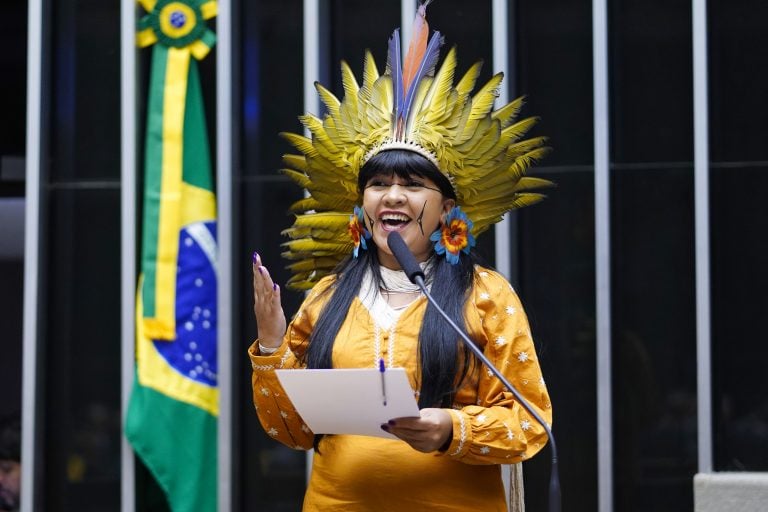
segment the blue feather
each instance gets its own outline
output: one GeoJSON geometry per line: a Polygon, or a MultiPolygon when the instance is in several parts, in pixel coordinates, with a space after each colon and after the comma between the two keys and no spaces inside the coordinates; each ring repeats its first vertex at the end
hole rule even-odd
{"type": "Polygon", "coordinates": [[[400,117],[404,94],[403,89],[403,78],[402,74],[400,38],[399,29],[395,29],[394,33],[389,40],[388,50],[387,67],[390,72],[392,77],[394,100],[394,110],[393,122],[397,128],[397,121],[400,117]]]}
{"type": "Polygon", "coordinates": [[[402,105],[398,109],[404,123],[408,118],[409,114],[415,95],[415,93],[421,81],[424,76],[433,76],[439,56],[439,52],[444,40],[443,36],[437,31],[435,31],[428,44],[426,51],[412,82],[404,96],[402,105]]]}

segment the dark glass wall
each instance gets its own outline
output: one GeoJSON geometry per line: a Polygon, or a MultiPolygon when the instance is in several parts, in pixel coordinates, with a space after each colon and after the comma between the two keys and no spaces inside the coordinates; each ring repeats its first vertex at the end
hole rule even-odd
{"type": "Polygon", "coordinates": [[[119,1],[55,1],[45,7],[50,40],[44,87],[47,109],[42,181],[41,268],[40,324],[38,357],[41,361],[42,445],[37,448],[41,455],[42,481],[37,482],[40,511],[87,511],[118,510],[120,501],[120,214],[120,15],[119,1]]]}
{"type": "MultiPolygon", "coordinates": [[[[553,405],[553,431],[558,443],[564,510],[597,510],[597,481],[595,308],[592,60],[591,18],[592,6],[589,0],[524,0],[510,4],[510,44],[511,57],[518,80],[514,85],[518,94],[526,96],[527,105],[522,113],[542,118],[534,133],[548,136],[552,151],[532,173],[557,183],[543,202],[513,214],[518,223],[517,255],[512,259],[518,261],[520,281],[516,285],[526,307],[553,405]]],[[[550,472],[551,452],[546,447],[541,454],[524,465],[526,480],[526,505],[529,510],[547,510],[547,484],[550,472]]]]}
{"type": "Polygon", "coordinates": [[[765,377],[764,362],[768,356],[768,347],[762,322],[768,307],[768,271],[765,264],[765,253],[768,248],[768,204],[764,198],[768,185],[768,106],[768,74],[762,66],[756,65],[768,46],[768,34],[760,24],[768,15],[768,4],[754,0],[731,2],[717,0],[708,2],[709,14],[710,148],[711,298],[713,414],[715,469],[721,471],[768,471],[768,381],[765,377]]]}
{"type": "Polygon", "coordinates": [[[693,509],[692,478],[697,469],[696,395],[695,280],[693,198],[692,7],[686,0],[610,2],[609,27],[610,62],[612,354],[614,500],[616,509],[625,512],[646,510],[669,511],[693,509]]]}
{"type": "Polygon", "coordinates": [[[0,174],[0,322],[3,327],[3,335],[0,341],[0,388],[3,397],[0,401],[0,418],[20,415],[21,408],[22,358],[22,309],[24,257],[24,218],[25,168],[26,117],[27,1],[22,1],[5,6],[0,21],[0,68],[3,72],[3,78],[0,82],[0,174]]]}
{"type": "MultiPolygon", "coordinates": [[[[431,29],[441,32],[445,39],[441,54],[440,64],[451,47],[456,47],[458,63],[454,82],[455,84],[476,61],[483,61],[484,64],[475,87],[475,93],[500,69],[493,69],[492,26],[492,0],[481,0],[470,2],[459,0],[441,0],[428,8],[427,19],[431,29]]],[[[492,227],[477,238],[477,246],[473,249],[482,260],[492,267],[495,261],[495,231],[492,227]]],[[[382,51],[386,51],[386,38],[374,42],[382,47],[382,51]]],[[[390,31],[395,27],[401,26],[399,19],[390,26],[390,31]]],[[[371,12],[371,17],[376,18],[376,14],[371,12]]]]}
{"type": "Polygon", "coordinates": [[[301,0],[268,1],[240,2],[239,49],[240,98],[239,125],[240,149],[233,179],[237,206],[234,215],[240,225],[235,238],[233,270],[236,284],[235,348],[237,376],[235,383],[236,456],[240,469],[239,493],[236,497],[236,509],[244,511],[256,510],[291,511],[300,509],[305,487],[305,452],[293,450],[278,443],[264,433],[253,408],[250,390],[251,369],[246,350],[256,336],[251,278],[252,252],[258,251],[276,282],[282,286],[283,305],[288,317],[296,313],[303,294],[287,290],[283,285],[291,275],[284,268],[287,262],[281,256],[282,230],[290,226],[292,219],[287,213],[288,205],[302,197],[303,192],[280,172],[282,155],[292,149],[277,133],[283,131],[302,133],[297,117],[303,113],[303,13],[301,0]]]}

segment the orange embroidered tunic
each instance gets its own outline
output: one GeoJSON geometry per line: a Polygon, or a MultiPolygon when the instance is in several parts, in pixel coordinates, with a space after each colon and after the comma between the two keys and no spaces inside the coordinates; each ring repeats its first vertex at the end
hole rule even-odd
{"type": "MultiPolygon", "coordinates": [[[[453,437],[446,452],[420,453],[400,440],[350,435],[328,435],[323,438],[315,455],[309,484],[304,501],[304,511],[329,511],[456,510],[507,511],[499,464],[519,463],[541,450],[547,440],[545,431],[487,369],[481,368],[461,386],[450,413],[453,420],[453,437]]],[[[465,309],[465,329],[491,361],[548,423],[552,420],[551,406],[534,347],[527,319],[519,299],[509,283],[496,272],[476,266],[474,285],[465,309]]],[[[289,325],[282,345],[273,355],[261,356],[256,342],[248,349],[253,368],[252,384],[254,404],[261,423],[266,432],[282,444],[298,449],[311,449],[314,435],[302,421],[280,386],[274,370],[280,368],[302,368],[298,358],[302,355],[327,296],[318,299],[318,292],[331,284],[327,277],[313,289],[289,325]]],[[[418,390],[418,336],[427,303],[423,295],[407,307],[388,328],[383,328],[359,298],[355,298],[333,346],[333,368],[376,368],[381,357],[389,367],[404,367],[414,390],[418,390]]]]}

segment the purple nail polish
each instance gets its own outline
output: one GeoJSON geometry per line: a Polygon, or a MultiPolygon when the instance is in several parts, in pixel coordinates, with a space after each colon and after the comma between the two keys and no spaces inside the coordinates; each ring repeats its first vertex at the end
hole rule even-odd
{"type": "Polygon", "coordinates": [[[273,290],[276,291],[277,289],[277,284],[275,283],[273,283],[273,290]]]}
{"type": "Polygon", "coordinates": [[[259,265],[258,270],[259,274],[262,274],[263,275],[262,267],[260,266],[259,265]]]}
{"type": "Polygon", "coordinates": [[[253,263],[255,264],[259,256],[257,252],[254,252],[253,255],[253,263]]]}

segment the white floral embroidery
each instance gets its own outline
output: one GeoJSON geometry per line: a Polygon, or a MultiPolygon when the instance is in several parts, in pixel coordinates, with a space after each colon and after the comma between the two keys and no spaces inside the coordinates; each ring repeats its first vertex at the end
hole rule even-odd
{"type": "Polygon", "coordinates": [[[486,446],[483,446],[480,450],[480,452],[484,455],[488,454],[490,452],[490,448],[486,446]]]}
{"type": "Polygon", "coordinates": [[[278,368],[283,368],[284,364],[286,361],[292,354],[291,350],[286,350],[279,363],[278,368]]]}
{"type": "Polygon", "coordinates": [[[486,372],[488,376],[488,377],[492,377],[494,376],[492,371],[491,370],[486,368],[486,372]]]}
{"type": "Polygon", "coordinates": [[[520,382],[524,385],[528,385],[529,382],[528,379],[524,379],[520,382]]]}
{"type": "Polygon", "coordinates": [[[265,396],[270,396],[270,392],[268,388],[262,387],[260,390],[261,394],[265,396]]]}
{"type": "Polygon", "coordinates": [[[480,294],[480,298],[484,300],[486,300],[490,299],[490,295],[488,293],[484,292],[480,294]]]}
{"type": "Polygon", "coordinates": [[[280,411],[280,413],[281,417],[286,418],[288,418],[288,414],[284,411],[280,411]]]}
{"type": "Polygon", "coordinates": [[[523,351],[518,354],[517,358],[519,362],[523,363],[529,360],[529,356],[527,352],[525,351],[523,351]]]}
{"type": "Polygon", "coordinates": [[[515,307],[511,306],[507,306],[506,309],[506,313],[509,315],[514,315],[516,312],[517,311],[515,307]]]}
{"type": "Polygon", "coordinates": [[[488,272],[483,271],[479,273],[479,276],[483,277],[487,277],[489,276],[488,272]]]}
{"type": "Polygon", "coordinates": [[[529,420],[522,420],[521,422],[521,426],[522,430],[527,431],[531,429],[531,424],[529,420]]]}
{"type": "Polygon", "coordinates": [[[394,322],[390,329],[388,347],[388,367],[393,368],[394,366],[395,339],[395,329],[398,322],[394,322]]]}
{"type": "Polygon", "coordinates": [[[463,448],[466,438],[466,427],[463,415],[460,413],[458,414],[460,426],[459,430],[460,432],[460,436],[459,443],[455,451],[449,455],[456,455],[460,454],[463,448]]]}
{"type": "Polygon", "coordinates": [[[267,433],[271,436],[274,437],[278,435],[278,431],[273,427],[272,429],[271,427],[267,433]]]}
{"type": "Polygon", "coordinates": [[[481,414],[477,416],[477,421],[481,423],[483,423],[487,420],[487,416],[485,414],[481,414]]]}
{"type": "Polygon", "coordinates": [[[512,440],[515,438],[514,434],[507,424],[503,422],[503,425],[507,431],[507,440],[512,440]]]}
{"type": "Polygon", "coordinates": [[[495,341],[496,348],[502,346],[506,344],[506,339],[503,337],[505,336],[498,336],[495,341]]]}
{"type": "Polygon", "coordinates": [[[309,433],[310,431],[308,427],[304,424],[302,424],[301,427],[302,432],[309,433]]]}
{"type": "Polygon", "coordinates": [[[377,323],[374,321],[374,344],[373,348],[374,352],[373,357],[373,367],[378,369],[379,362],[381,355],[381,331],[377,323]]]}

